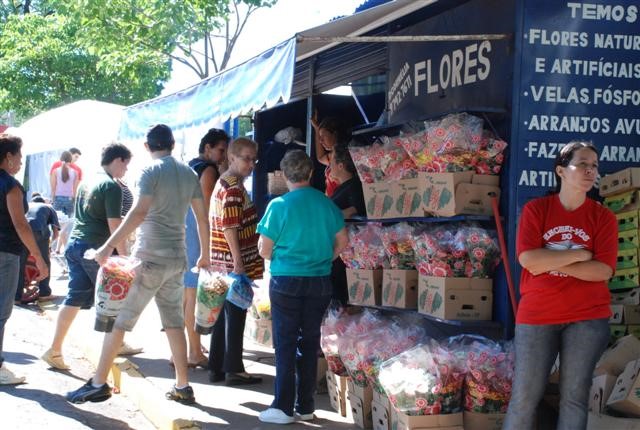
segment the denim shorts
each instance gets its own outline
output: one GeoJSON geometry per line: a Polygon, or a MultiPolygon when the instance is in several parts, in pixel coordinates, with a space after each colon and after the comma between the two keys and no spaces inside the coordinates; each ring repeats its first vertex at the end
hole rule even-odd
{"type": "Polygon", "coordinates": [[[183,298],[184,292],[183,278],[186,267],[186,260],[168,262],[163,264],[143,260],[137,270],[135,279],[121,310],[116,319],[114,327],[127,331],[132,330],[141,314],[149,302],[154,296],[159,311],[163,329],[184,328],[183,298]]]}
{"type": "Polygon", "coordinates": [[[69,270],[69,282],[67,295],[63,302],[64,305],[78,307],[82,309],[90,309],[94,303],[95,288],[99,266],[94,260],[88,260],[84,258],[85,251],[92,248],[97,249],[98,245],[87,242],[77,239],[73,239],[68,244],[65,251],[65,256],[69,270]]]}
{"type": "Polygon", "coordinates": [[[53,202],[53,206],[55,210],[65,213],[69,218],[73,217],[74,211],[74,200],[72,197],[62,196],[55,196],[53,202]]]}

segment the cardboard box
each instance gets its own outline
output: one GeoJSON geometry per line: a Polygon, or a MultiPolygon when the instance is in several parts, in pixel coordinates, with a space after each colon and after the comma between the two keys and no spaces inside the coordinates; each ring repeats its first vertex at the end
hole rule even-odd
{"type": "Polygon", "coordinates": [[[622,324],[623,322],[624,309],[625,309],[624,305],[619,305],[613,304],[609,306],[611,307],[612,316],[609,319],[609,324],[622,324]]]}
{"type": "Polygon", "coordinates": [[[639,376],[640,370],[640,360],[633,360],[626,365],[624,370],[618,377],[607,402],[607,406],[614,410],[633,416],[640,417],[640,380],[639,376]]]}
{"type": "Polygon", "coordinates": [[[418,292],[419,296],[418,307],[418,312],[438,318],[448,320],[492,320],[492,287],[493,283],[491,279],[469,278],[441,278],[420,275],[418,292]]]}
{"type": "Polygon", "coordinates": [[[418,272],[415,270],[383,269],[382,292],[382,305],[400,308],[411,309],[417,309],[418,285],[418,272]]]}
{"type": "Polygon", "coordinates": [[[640,288],[636,288],[628,291],[616,292],[611,292],[611,304],[636,305],[640,304],[640,288]]]}
{"type": "Polygon", "coordinates": [[[640,168],[629,168],[607,175],[601,178],[599,191],[601,196],[606,197],[612,195],[621,193],[635,189],[640,187],[640,168]]]}
{"type": "Polygon", "coordinates": [[[506,414],[494,414],[480,413],[463,411],[464,430],[501,430],[506,414]]]}
{"type": "Polygon", "coordinates": [[[364,387],[355,384],[350,377],[347,382],[347,390],[350,396],[355,396],[361,398],[365,403],[370,404],[373,399],[373,391],[372,387],[368,385],[364,387]]]}
{"type": "Polygon", "coordinates": [[[640,209],[640,192],[636,190],[632,190],[624,193],[610,196],[604,199],[603,204],[608,208],[614,212],[617,213],[640,209]]]}
{"type": "Polygon", "coordinates": [[[625,324],[640,324],[640,306],[636,305],[624,305],[624,313],[623,320],[625,324]]]}
{"type": "Polygon", "coordinates": [[[612,291],[635,288],[639,286],[639,270],[637,266],[633,268],[623,269],[616,270],[614,275],[609,281],[608,288],[612,291]]]}
{"type": "Polygon", "coordinates": [[[361,398],[351,393],[350,393],[349,397],[349,401],[353,418],[354,423],[359,427],[365,429],[369,429],[373,427],[372,408],[372,401],[366,402],[361,398]]]}
{"type": "Polygon", "coordinates": [[[618,377],[610,374],[607,373],[593,377],[589,398],[589,412],[601,413],[603,412],[610,395],[618,377]]]}
{"type": "Polygon", "coordinates": [[[380,393],[375,390],[373,390],[373,394],[372,401],[377,403],[383,406],[387,409],[391,409],[391,405],[388,396],[384,393],[380,393]]]}
{"type": "Polygon", "coordinates": [[[397,414],[398,430],[415,430],[422,429],[445,430],[464,430],[463,423],[463,413],[459,413],[439,415],[410,416],[398,411],[397,414]]]}
{"type": "Polygon", "coordinates": [[[629,231],[619,232],[618,235],[618,251],[626,250],[631,249],[638,249],[639,245],[639,239],[638,230],[627,230],[629,231]]]}
{"type": "Polygon", "coordinates": [[[470,171],[450,173],[432,173],[420,172],[418,178],[422,181],[423,187],[422,201],[424,211],[435,216],[451,216],[459,214],[492,215],[491,199],[493,195],[500,196],[499,177],[490,175],[476,175],[470,171]]]}
{"type": "Polygon", "coordinates": [[[350,403],[348,401],[348,390],[347,386],[348,376],[338,376],[332,372],[328,371],[326,375],[328,394],[332,408],[342,416],[349,418],[352,416],[350,403]]]}
{"type": "Polygon", "coordinates": [[[381,404],[375,401],[371,401],[372,418],[372,422],[373,430],[390,430],[391,421],[390,418],[390,412],[388,408],[381,404]]]}
{"type": "Polygon", "coordinates": [[[629,418],[622,418],[605,415],[599,415],[595,413],[589,413],[588,416],[587,430],[640,430],[640,420],[629,418]]]}
{"type": "Polygon", "coordinates": [[[366,269],[346,269],[347,280],[349,299],[349,303],[353,304],[374,306],[381,304],[382,280],[382,269],[376,269],[372,270],[366,269]]]}
{"type": "Polygon", "coordinates": [[[618,252],[616,264],[616,269],[626,269],[636,267],[638,266],[638,248],[632,248],[630,249],[619,250],[618,252]]]}
{"type": "Polygon", "coordinates": [[[594,375],[599,375],[607,373],[617,376],[621,374],[629,362],[640,357],[640,340],[639,340],[633,336],[628,335],[621,338],[605,351],[598,362],[595,370],[594,375]]]}
{"type": "Polygon", "coordinates": [[[394,190],[391,183],[383,182],[376,183],[363,183],[362,185],[367,215],[368,219],[379,219],[396,218],[402,216],[401,214],[397,212],[395,203],[394,190]]]}
{"type": "Polygon", "coordinates": [[[418,178],[414,178],[410,179],[405,179],[392,182],[392,193],[395,201],[394,204],[395,213],[400,217],[420,217],[424,216],[424,212],[422,202],[422,197],[424,188],[420,179],[418,178]]]}
{"type": "Polygon", "coordinates": [[[327,381],[326,380],[326,374],[328,371],[328,364],[327,360],[323,357],[318,357],[317,366],[316,378],[318,387],[326,385],[327,381]]]}
{"type": "Polygon", "coordinates": [[[611,324],[609,325],[610,331],[610,343],[613,344],[618,340],[626,335],[627,335],[627,326],[623,324],[611,324]]]}
{"type": "Polygon", "coordinates": [[[620,232],[624,231],[637,229],[639,228],[638,219],[638,210],[633,210],[629,211],[621,212],[616,214],[616,218],[618,222],[618,231],[620,232]]]}

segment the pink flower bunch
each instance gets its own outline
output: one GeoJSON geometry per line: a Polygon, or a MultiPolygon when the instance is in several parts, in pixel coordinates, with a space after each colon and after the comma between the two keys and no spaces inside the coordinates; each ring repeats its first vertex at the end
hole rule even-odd
{"type": "Polygon", "coordinates": [[[352,224],[348,226],[349,244],[340,256],[347,268],[354,269],[368,269],[389,268],[389,261],[384,251],[384,246],[380,237],[381,235],[382,225],[378,223],[369,223],[364,225],[356,225],[352,224]]]}

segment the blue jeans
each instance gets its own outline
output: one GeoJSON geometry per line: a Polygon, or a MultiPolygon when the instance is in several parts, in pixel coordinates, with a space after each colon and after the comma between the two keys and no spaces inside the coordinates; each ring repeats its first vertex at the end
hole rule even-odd
{"type": "Polygon", "coordinates": [[[512,395],[504,425],[502,430],[523,430],[532,429],[538,404],[543,396],[550,372],[558,353],[560,354],[560,406],[557,430],[585,429],[587,424],[588,398],[595,364],[606,347],[610,334],[607,318],[554,325],[537,325],[517,324],[515,331],[515,352],[516,356],[515,373],[512,395]]]}
{"type": "Polygon", "coordinates": [[[78,307],[82,309],[90,309],[94,302],[95,288],[99,267],[98,263],[93,260],[84,259],[84,254],[86,250],[93,248],[97,249],[99,245],[86,242],[78,239],[74,239],[69,242],[65,251],[65,256],[69,270],[69,277],[68,292],[63,302],[64,305],[78,307]]]}
{"type": "Polygon", "coordinates": [[[3,342],[5,325],[11,314],[14,304],[14,299],[18,283],[18,277],[20,266],[20,259],[19,255],[4,252],[0,252],[0,280],[1,284],[0,291],[0,368],[4,362],[3,351],[3,342]]]}
{"type": "Polygon", "coordinates": [[[272,276],[269,293],[271,304],[272,324],[276,371],[274,397],[271,407],[282,410],[286,414],[292,416],[294,409],[301,414],[313,413],[315,409],[314,394],[316,387],[317,362],[320,343],[320,328],[324,314],[330,302],[332,290],[330,276],[318,277],[300,277],[272,276]]]}

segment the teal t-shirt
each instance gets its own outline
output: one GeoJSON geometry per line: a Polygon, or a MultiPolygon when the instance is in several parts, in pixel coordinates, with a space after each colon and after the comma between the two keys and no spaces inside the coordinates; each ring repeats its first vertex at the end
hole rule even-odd
{"type": "Polygon", "coordinates": [[[321,192],[311,187],[303,187],[289,192],[271,201],[257,228],[258,233],[267,237],[273,241],[274,245],[270,267],[271,275],[276,276],[300,276],[305,277],[330,275],[332,263],[334,242],[336,233],[344,227],[344,220],[341,212],[335,204],[321,192]]]}

